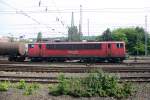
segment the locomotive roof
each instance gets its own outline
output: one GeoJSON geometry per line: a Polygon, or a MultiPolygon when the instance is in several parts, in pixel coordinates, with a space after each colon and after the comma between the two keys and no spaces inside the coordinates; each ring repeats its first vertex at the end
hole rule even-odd
{"type": "Polygon", "coordinates": [[[31,44],[89,44],[102,43],[126,43],[123,41],[103,41],[101,42],[49,42],[35,43],[28,43],[31,44]]]}

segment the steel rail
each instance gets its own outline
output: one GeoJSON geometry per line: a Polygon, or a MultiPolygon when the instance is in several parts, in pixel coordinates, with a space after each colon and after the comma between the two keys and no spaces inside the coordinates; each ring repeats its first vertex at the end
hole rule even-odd
{"type": "Polygon", "coordinates": [[[23,65],[18,66],[12,65],[14,66],[8,65],[10,66],[5,67],[7,66],[2,66],[0,67],[0,71],[13,72],[38,72],[36,73],[40,72],[44,72],[49,73],[57,72],[60,73],[58,72],[71,73],[79,73],[83,72],[81,73],[88,72],[94,72],[98,70],[102,70],[106,72],[120,73],[123,72],[137,72],[137,73],[141,72],[145,73],[143,72],[150,72],[150,67],[131,67],[133,66],[121,67],[122,66],[117,67],[111,66],[113,67],[108,66],[110,67],[78,67],[80,66],[76,67],[64,67],[48,66],[21,66],[23,65]]]}
{"type": "MultiPolygon", "coordinates": [[[[32,82],[43,83],[58,83],[59,81],[57,77],[41,77],[35,76],[37,77],[29,76],[0,76],[0,81],[7,81],[14,82],[18,82],[22,79],[23,79],[27,82],[31,82],[30,83],[32,82]]],[[[128,76],[124,77],[120,77],[120,80],[118,81],[123,82],[127,81],[130,82],[150,82],[150,77],[148,76],[128,76]]]]}

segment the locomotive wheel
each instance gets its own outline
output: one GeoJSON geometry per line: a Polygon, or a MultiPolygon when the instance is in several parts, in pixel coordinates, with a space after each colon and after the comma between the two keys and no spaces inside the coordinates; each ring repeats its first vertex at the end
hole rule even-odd
{"type": "Polygon", "coordinates": [[[106,60],[110,63],[115,63],[118,62],[114,59],[108,59],[106,60]]]}
{"type": "Polygon", "coordinates": [[[106,60],[109,62],[112,63],[119,63],[123,62],[123,59],[119,58],[111,58],[106,60]]]}
{"type": "Polygon", "coordinates": [[[31,58],[31,61],[34,62],[42,62],[43,60],[39,58],[31,58]]]}
{"type": "Polygon", "coordinates": [[[119,57],[119,62],[122,63],[124,59],[120,58],[119,57]]]}
{"type": "Polygon", "coordinates": [[[63,59],[58,59],[58,62],[65,62],[65,60],[63,59]]]}
{"type": "Polygon", "coordinates": [[[13,56],[9,56],[8,60],[11,61],[17,61],[17,57],[13,56]]]}

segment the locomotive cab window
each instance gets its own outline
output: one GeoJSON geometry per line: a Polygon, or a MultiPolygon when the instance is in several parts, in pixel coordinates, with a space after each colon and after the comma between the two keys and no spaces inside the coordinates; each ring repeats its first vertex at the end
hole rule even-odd
{"type": "Polygon", "coordinates": [[[29,44],[29,48],[34,48],[34,44],[29,44]]]}
{"type": "Polygon", "coordinates": [[[118,48],[123,48],[123,43],[117,43],[116,46],[118,48]]]}

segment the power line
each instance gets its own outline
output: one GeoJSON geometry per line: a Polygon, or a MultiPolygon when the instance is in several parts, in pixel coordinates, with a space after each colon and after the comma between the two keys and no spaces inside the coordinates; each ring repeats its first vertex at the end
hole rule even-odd
{"type": "MultiPolygon", "coordinates": [[[[142,8],[106,8],[92,9],[82,9],[82,12],[96,12],[94,13],[99,12],[110,12],[119,13],[124,12],[122,13],[127,12],[127,13],[130,12],[145,12],[147,10],[149,13],[150,7],[144,7],[142,8]]],[[[76,13],[79,13],[80,12],[79,9],[61,9],[63,10],[58,9],[55,2],[53,1],[55,0],[52,0],[54,5],[56,8],[56,10],[47,10],[46,12],[44,11],[33,11],[29,10],[24,12],[33,13],[60,13],[58,14],[65,13],[71,13],[72,11],[76,13]]],[[[0,11],[2,13],[6,12],[9,13],[14,13],[17,11],[0,11]]]]}
{"type": "MultiPolygon", "coordinates": [[[[16,25],[7,25],[9,26],[4,25],[2,26],[6,26],[2,29],[0,30],[4,30],[8,29],[6,30],[10,29],[14,30],[17,29],[15,30],[20,29],[24,30],[29,29],[27,30],[32,29],[37,29],[35,28],[42,29],[46,29],[46,27],[44,26],[39,26],[27,25],[29,24],[25,25],[27,24],[21,26],[21,24],[19,25],[14,26],[16,25]]],[[[97,29],[100,29],[101,27],[101,29],[105,27],[119,28],[122,27],[138,27],[136,26],[144,27],[144,24],[134,24],[122,25],[124,24],[120,25],[122,24],[118,25],[120,24],[116,25],[117,24],[110,25],[112,24],[108,25],[109,24],[105,25],[107,24],[103,25],[104,24],[100,25],[99,24],[97,25],[90,25],[93,26],[89,28],[94,29],[95,28],[96,30],[98,26],[99,28],[97,29]]],[[[56,26],[55,24],[55,28],[62,28],[60,26],[56,26]]],[[[83,24],[86,25],[88,24],[83,24]]],[[[150,25],[150,24],[146,24],[149,25],[150,25]]],[[[56,29],[51,29],[54,30],[56,29]]],[[[84,27],[83,29],[85,29],[84,27]]]]}
{"type": "MultiPolygon", "coordinates": [[[[21,14],[29,18],[33,21],[37,23],[37,24],[41,24],[39,21],[34,18],[30,16],[22,10],[19,10],[19,14],[21,14]]],[[[6,5],[11,8],[16,10],[17,11],[18,9],[7,3],[1,0],[0,2],[6,5]]],[[[49,28],[47,29],[52,28],[50,27],[46,25],[46,27],[49,28]]],[[[16,13],[17,13],[18,12],[16,12],[16,13]]]]}
{"type": "MultiPolygon", "coordinates": [[[[63,27],[67,28],[67,24],[66,26],[65,23],[61,20],[63,19],[61,19],[57,17],[56,16],[56,21],[60,22],[63,27]]],[[[56,9],[56,10],[58,13],[60,17],[61,15],[59,8],[56,6],[56,4],[54,0],[51,0],[56,9]]],[[[47,9],[48,14],[49,12],[49,10],[47,9]]]]}
{"type": "MultiPolygon", "coordinates": [[[[119,24],[119,26],[124,25],[146,25],[143,23],[144,24],[132,23],[124,23],[126,24],[120,23],[111,23],[113,24],[109,23],[111,24],[107,23],[103,24],[94,23],[90,23],[93,27],[93,25],[96,26],[94,25],[98,26],[101,25],[99,26],[104,25],[102,26],[114,25],[118,26],[119,24]]],[[[5,25],[10,26],[34,26],[39,25],[37,26],[50,25],[57,25],[59,24],[52,23],[50,24],[3,24],[5,27],[5,25]]],[[[87,25],[87,23],[83,23],[83,25],[87,25]]],[[[149,23],[149,25],[150,25],[150,24],[149,23]]]]}
{"type": "MultiPolygon", "coordinates": [[[[39,22],[35,19],[30,16],[23,11],[21,9],[19,12],[25,16],[26,16],[31,19],[35,22],[39,24],[41,23],[39,22]]],[[[16,10],[16,12],[15,10],[16,14],[18,9],[7,3],[1,0],[0,2],[6,5],[11,8],[16,10]]]]}
{"type": "MultiPolygon", "coordinates": [[[[149,11],[82,11],[85,13],[145,13],[145,12],[149,13],[149,11]]],[[[72,11],[63,11],[57,12],[59,11],[53,11],[47,10],[47,12],[41,11],[24,11],[27,12],[29,14],[36,14],[43,13],[45,14],[48,13],[46,14],[51,13],[71,13],[72,11]]],[[[0,14],[21,14],[19,12],[13,11],[0,11],[0,14]]],[[[81,13],[78,11],[73,11],[75,13],[81,13]]]]}
{"type": "MultiPolygon", "coordinates": [[[[33,21],[37,23],[38,24],[42,25],[39,21],[29,15],[24,11],[22,10],[20,10],[7,3],[1,0],[0,2],[6,5],[11,8],[16,10],[15,13],[17,14],[21,14],[29,18],[33,21]],[[18,12],[18,10],[19,10],[19,11],[18,12]]],[[[42,24],[46,26],[45,27],[49,30],[52,29],[50,30],[55,31],[55,29],[48,26],[48,25],[42,24]]],[[[59,33],[59,32],[58,31],[58,33],[59,33]]]]}
{"type": "MultiPolygon", "coordinates": [[[[149,10],[150,8],[150,7],[142,7],[140,8],[98,8],[94,9],[94,8],[92,9],[88,9],[87,8],[85,9],[84,7],[83,11],[94,11],[107,10],[147,10],[145,9],[149,10]]],[[[54,2],[52,2],[56,9],[57,10],[50,10],[53,11],[79,11],[79,9],[63,9],[61,10],[57,8],[59,7],[57,7],[55,2],[54,1],[54,0],[52,1],[54,2]]],[[[47,6],[39,6],[42,7],[49,7],[47,6]]],[[[29,9],[27,7],[24,8],[29,9]]],[[[38,5],[37,8],[39,7],[38,5]]],[[[34,6],[33,8],[35,8],[34,6]]],[[[31,7],[30,8],[31,10],[31,7]]]]}

